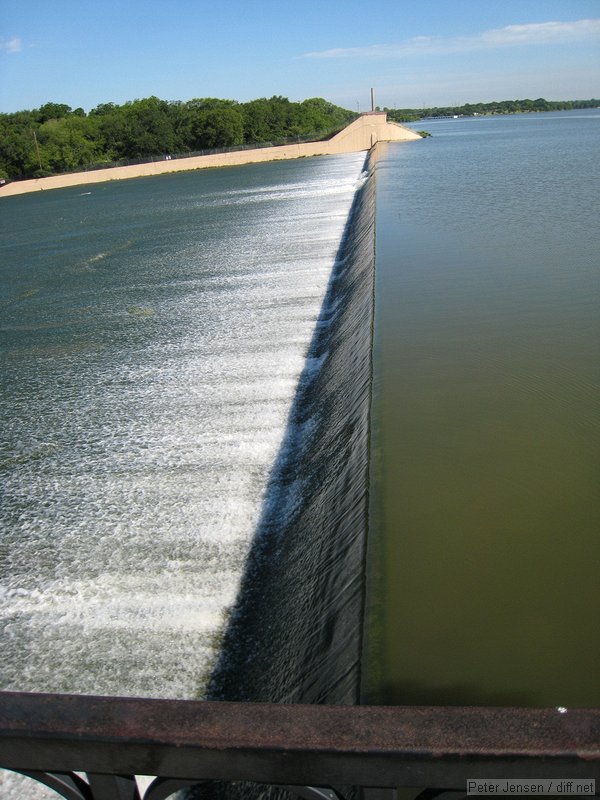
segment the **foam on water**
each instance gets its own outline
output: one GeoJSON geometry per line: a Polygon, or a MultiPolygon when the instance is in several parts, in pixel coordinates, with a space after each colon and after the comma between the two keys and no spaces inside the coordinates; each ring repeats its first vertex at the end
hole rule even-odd
{"type": "Polygon", "coordinates": [[[369,416],[371,381],[371,340],[373,309],[375,182],[364,171],[324,300],[276,462],[272,470],[259,526],[245,567],[244,577],[224,638],[221,655],[209,682],[209,696],[214,699],[274,702],[328,703],[341,704],[358,702],[364,586],[364,565],[368,506],[369,416]]]}
{"type": "MultiPolygon", "coordinates": [[[[20,215],[61,214],[46,261],[41,254],[43,244],[25,223],[7,231],[2,247],[17,259],[34,261],[26,280],[41,287],[33,299],[3,307],[3,374],[9,408],[3,412],[0,601],[3,689],[174,697],[201,696],[238,583],[250,541],[260,517],[266,481],[278,450],[365,158],[358,154],[296,163],[287,181],[278,165],[261,166],[253,172],[231,169],[213,192],[203,190],[202,175],[146,179],[126,210],[120,200],[125,187],[106,185],[85,231],[79,235],[81,205],[95,200],[59,192],[56,209],[33,195],[18,204],[20,215]],[[74,265],[88,265],[72,279],[74,265]]],[[[9,299],[19,281],[11,272],[5,282],[9,299]]],[[[43,225],[37,236],[49,236],[43,225]]],[[[319,358],[309,368],[319,370],[319,358]]]]}

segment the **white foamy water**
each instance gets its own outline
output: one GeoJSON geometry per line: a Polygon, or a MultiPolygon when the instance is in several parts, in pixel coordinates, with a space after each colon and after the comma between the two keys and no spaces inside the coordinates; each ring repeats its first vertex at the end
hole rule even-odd
{"type": "Polygon", "coordinates": [[[1,689],[170,697],[201,697],[261,510],[266,483],[285,431],[286,421],[364,162],[362,154],[307,161],[107,185],[82,198],[75,191],[28,197],[18,205],[20,223],[8,221],[3,247],[8,267],[2,325],[6,338],[3,357],[7,404],[3,412],[0,599],[1,689]],[[27,222],[27,215],[46,220],[35,232],[27,222]]]}

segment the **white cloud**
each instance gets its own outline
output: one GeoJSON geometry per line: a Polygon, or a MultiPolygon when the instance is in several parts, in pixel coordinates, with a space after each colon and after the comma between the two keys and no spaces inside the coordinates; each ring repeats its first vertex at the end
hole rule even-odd
{"type": "Polygon", "coordinates": [[[6,40],[0,39],[0,50],[4,50],[8,53],[15,53],[21,51],[23,46],[21,38],[15,37],[11,38],[13,39],[6,40]]]}
{"type": "Polygon", "coordinates": [[[453,37],[418,36],[396,44],[377,44],[347,48],[339,48],[303,54],[307,58],[378,58],[397,59],[422,54],[434,54],[455,53],[515,46],[545,44],[558,44],[600,40],[600,19],[584,19],[571,22],[548,22],[506,26],[467,36],[453,37]]]}

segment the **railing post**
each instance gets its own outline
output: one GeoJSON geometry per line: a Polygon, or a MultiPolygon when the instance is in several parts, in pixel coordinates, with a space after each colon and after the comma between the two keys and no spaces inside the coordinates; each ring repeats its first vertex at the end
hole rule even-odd
{"type": "Polygon", "coordinates": [[[87,773],[89,783],[93,800],[140,800],[140,797],[136,782],[134,777],[124,776],[103,775],[87,773]]]}
{"type": "Polygon", "coordinates": [[[20,770],[15,773],[22,775],[50,788],[59,795],[67,800],[89,800],[90,796],[90,792],[88,784],[77,775],[72,773],[50,772],[30,771],[20,770]]]}

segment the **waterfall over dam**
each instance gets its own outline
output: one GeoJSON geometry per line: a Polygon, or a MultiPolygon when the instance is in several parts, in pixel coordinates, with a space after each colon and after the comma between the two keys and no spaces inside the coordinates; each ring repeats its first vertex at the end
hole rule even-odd
{"type": "Polygon", "coordinates": [[[161,697],[233,696],[289,701],[354,703],[358,694],[367,496],[374,190],[363,153],[207,172],[104,185],[82,196],[75,188],[14,198],[6,205],[2,351],[4,412],[2,535],[0,555],[1,684],[3,689],[161,697]]]}
{"type": "MultiPolygon", "coordinates": [[[[6,290],[2,299],[4,426],[0,560],[1,684],[3,689],[164,697],[241,697],[252,700],[352,703],[358,700],[368,486],[368,444],[374,239],[374,180],[364,154],[245,167],[244,172],[193,173],[103,186],[85,197],[73,189],[14,198],[5,210],[6,290]],[[29,216],[48,223],[30,226],[29,216]]],[[[29,800],[51,797],[49,792],[6,773],[0,777],[0,791],[29,800]]]]}
{"type": "Polygon", "coordinates": [[[373,294],[375,188],[368,160],[363,186],[357,191],[288,422],[286,433],[269,481],[261,518],[247,564],[244,578],[225,638],[220,660],[209,685],[209,698],[278,702],[353,703],[358,701],[364,585],[364,559],[368,509],[368,450],[373,294]]]}

